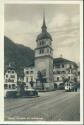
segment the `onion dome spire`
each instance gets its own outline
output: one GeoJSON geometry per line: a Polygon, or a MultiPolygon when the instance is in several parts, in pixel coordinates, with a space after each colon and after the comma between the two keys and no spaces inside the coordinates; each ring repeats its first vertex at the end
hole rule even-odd
{"type": "Polygon", "coordinates": [[[45,11],[43,11],[43,24],[41,28],[42,28],[42,32],[46,32],[47,26],[46,28],[45,17],[45,11]]]}
{"type": "Polygon", "coordinates": [[[47,32],[47,28],[45,20],[45,12],[43,10],[43,24],[41,28],[42,30],[42,32],[37,36],[36,41],[44,39],[50,39],[52,42],[52,39],[51,35],[47,32]]]}

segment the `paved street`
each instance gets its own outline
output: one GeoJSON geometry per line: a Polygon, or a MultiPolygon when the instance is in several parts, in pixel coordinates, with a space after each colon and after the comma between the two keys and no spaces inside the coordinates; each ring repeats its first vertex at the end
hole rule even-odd
{"type": "Polygon", "coordinates": [[[34,98],[27,98],[11,99],[5,99],[5,120],[23,120],[34,121],[36,120],[43,121],[41,120],[46,121],[79,121],[80,119],[80,96],[79,92],[66,92],[63,90],[55,90],[57,91],[49,92],[39,93],[40,97],[34,98]]]}

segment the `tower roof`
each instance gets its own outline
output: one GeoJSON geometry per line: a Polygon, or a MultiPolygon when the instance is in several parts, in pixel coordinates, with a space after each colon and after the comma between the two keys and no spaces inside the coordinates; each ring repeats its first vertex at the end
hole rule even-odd
{"type": "Polygon", "coordinates": [[[42,28],[42,32],[46,32],[47,29],[45,19],[45,12],[43,12],[43,24],[41,28],[42,28]]]}
{"type": "Polygon", "coordinates": [[[52,38],[51,35],[47,32],[47,28],[45,20],[45,12],[43,12],[43,24],[41,28],[42,28],[42,32],[38,35],[36,41],[44,39],[50,39],[52,42],[52,38]]]}

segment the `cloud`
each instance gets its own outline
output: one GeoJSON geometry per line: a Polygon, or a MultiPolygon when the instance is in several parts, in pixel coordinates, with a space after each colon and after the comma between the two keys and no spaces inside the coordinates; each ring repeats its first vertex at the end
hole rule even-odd
{"type": "Polygon", "coordinates": [[[45,6],[46,10],[46,20],[47,28],[48,32],[52,35],[53,41],[52,41],[54,52],[53,52],[54,57],[57,57],[61,55],[62,54],[65,58],[69,58],[70,60],[79,61],[80,55],[80,33],[80,12],[79,5],[38,5],[31,5],[33,6],[25,5],[6,5],[5,8],[5,35],[12,39],[15,42],[20,44],[24,44],[24,45],[29,47],[33,49],[36,47],[36,39],[37,35],[41,32],[42,21],[42,11],[45,6]]]}
{"type": "Polygon", "coordinates": [[[67,25],[68,24],[68,20],[69,20],[68,16],[62,13],[63,14],[57,14],[52,20],[50,24],[49,23],[50,28],[60,28],[61,26],[61,28],[67,25]]]}

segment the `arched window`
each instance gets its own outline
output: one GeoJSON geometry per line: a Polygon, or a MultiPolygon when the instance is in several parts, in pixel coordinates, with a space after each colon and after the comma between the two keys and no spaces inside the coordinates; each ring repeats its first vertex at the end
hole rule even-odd
{"type": "Polygon", "coordinates": [[[28,77],[26,77],[26,82],[28,82],[28,77]]]}
{"type": "Polygon", "coordinates": [[[4,89],[7,89],[8,88],[8,84],[4,84],[4,89]]]}
{"type": "Polygon", "coordinates": [[[26,71],[26,74],[29,74],[29,71],[26,71]]]}
{"type": "Polygon", "coordinates": [[[44,53],[44,49],[43,48],[39,50],[39,54],[40,54],[44,53]]]}
{"type": "Polygon", "coordinates": [[[47,53],[49,53],[49,48],[47,48],[47,53]]]}
{"type": "Polygon", "coordinates": [[[11,89],[11,85],[9,83],[9,89],[11,89]]]}
{"type": "Polygon", "coordinates": [[[59,77],[57,77],[57,81],[59,81],[59,77]]]}
{"type": "Polygon", "coordinates": [[[12,83],[12,89],[15,89],[16,88],[14,83],[13,85],[12,83]]]}
{"type": "Polygon", "coordinates": [[[39,54],[41,54],[41,48],[39,51],[39,54]]]}
{"type": "Polygon", "coordinates": [[[42,53],[44,53],[44,49],[42,49],[42,53]]]}

